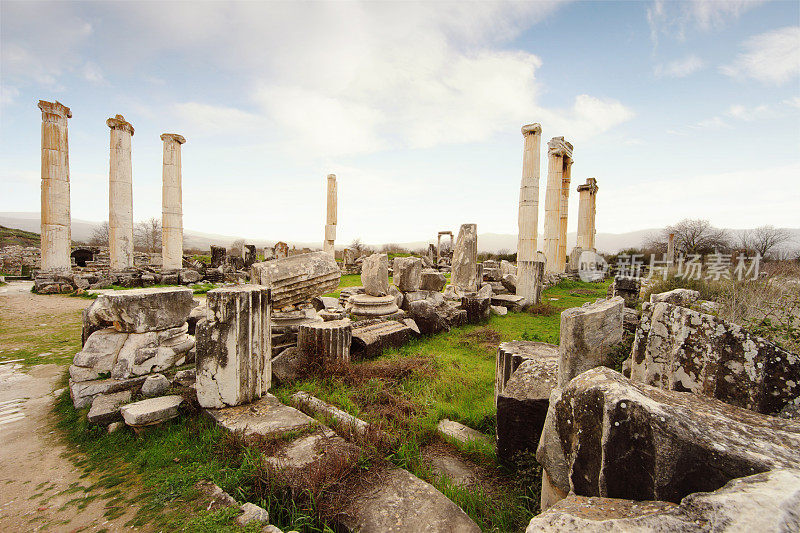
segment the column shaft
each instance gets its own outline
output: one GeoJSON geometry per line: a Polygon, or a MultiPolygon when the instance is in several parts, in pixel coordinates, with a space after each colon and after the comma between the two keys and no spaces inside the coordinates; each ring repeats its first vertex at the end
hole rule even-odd
{"type": "Polygon", "coordinates": [[[335,243],[337,219],[337,183],[335,174],[329,174],[327,177],[327,214],[325,230],[324,245],[324,251],[335,257],[335,243]]]}
{"type": "Polygon", "coordinates": [[[110,128],[109,218],[109,243],[110,269],[114,271],[127,269],[133,267],[134,240],[133,235],[132,192],[132,176],[131,141],[134,130],[121,114],[107,120],[107,124],[110,128]]]}
{"type": "Polygon", "coordinates": [[[558,258],[558,271],[561,272],[565,271],[566,263],[567,233],[568,214],[569,190],[571,179],[571,170],[572,162],[571,158],[564,157],[564,164],[562,172],[561,193],[559,210],[560,212],[559,237],[558,258]]]}
{"type": "Polygon", "coordinates": [[[164,134],[160,135],[163,142],[162,192],[162,269],[167,270],[182,269],[183,247],[182,200],[182,184],[181,145],[186,142],[184,137],[174,134],[164,134]]]}
{"type": "Polygon", "coordinates": [[[41,147],[41,271],[70,270],[71,233],[68,133],[68,120],[72,115],[70,109],[58,102],[39,101],[38,107],[42,110],[41,147]]]}

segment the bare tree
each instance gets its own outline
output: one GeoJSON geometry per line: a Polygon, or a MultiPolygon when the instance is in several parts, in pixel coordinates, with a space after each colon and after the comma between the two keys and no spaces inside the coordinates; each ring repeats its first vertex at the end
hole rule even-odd
{"type": "Polygon", "coordinates": [[[109,225],[108,220],[98,225],[93,228],[92,234],[89,240],[89,245],[94,246],[109,246],[109,225]]]}
{"type": "Polygon", "coordinates": [[[360,238],[356,238],[350,243],[350,248],[357,252],[359,256],[365,249],[365,247],[360,238]]]}
{"type": "Polygon", "coordinates": [[[772,252],[774,248],[791,241],[792,237],[788,230],[781,228],[776,228],[770,225],[764,225],[751,230],[746,230],[740,233],[739,238],[740,243],[745,250],[752,251],[759,254],[763,257],[767,256],[772,252]]]}
{"type": "Polygon", "coordinates": [[[156,217],[151,217],[150,219],[136,223],[134,227],[134,237],[135,247],[152,254],[160,251],[162,243],[162,229],[161,220],[156,217]]]}
{"type": "Polygon", "coordinates": [[[729,238],[725,230],[714,228],[708,220],[698,219],[685,219],[663,230],[663,235],[668,238],[669,233],[675,233],[675,251],[687,254],[705,254],[720,250],[727,250],[730,246],[729,238]]]}

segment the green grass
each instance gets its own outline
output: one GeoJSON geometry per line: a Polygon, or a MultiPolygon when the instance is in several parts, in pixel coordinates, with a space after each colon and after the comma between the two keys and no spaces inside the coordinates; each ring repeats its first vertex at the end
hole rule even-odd
{"type": "Polygon", "coordinates": [[[74,355],[81,349],[81,333],[82,325],[80,313],[71,312],[45,317],[40,316],[35,319],[27,319],[23,320],[0,316],[0,363],[10,360],[23,359],[19,363],[25,365],[32,365],[54,363],[68,366],[74,355]]]}
{"type": "MultiPolygon", "coordinates": [[[[420,456],[420,448],[437,440],[436,426],[443,417],[455,420],[493,437],[496,425],[494,399],[495,361],[497,344],[509,340],[533,340],[557,344],[559,340],[560,310],[577,306],[605,295],[609,282],[600,284],[566,281],[543,292],[543,302],[554,307],[553,314],[545,316],[522,313],[509,313],[506,317],[492,316],[486,324],[464,326],[439,335],[424,337],[383,354],[377,361],[400,361],[404,358],[417,357],[433,360],[434,370],[431,375],[413,374],[392,384],[373,377],[354,387],[337,378],[308,379],[278,387],[272,392],[286,403],[297,390],[305,390],[363,419],[387,428],[390,433],[400,436],[401,446],[389,459],[395,464],[430,482],[456,502],[486,531],[505,531],[522,530],[532,514],[538,511],[539,472],[532,474],[532,480],[523,487],[514,483],[504,488],[502,499],[491,495],[491,486],[466,489],[455,487],[434,475],[420,456]],[[408,420],[384,419],[374,406],[386,392],[412,403],[417,413],[408,420]]],[[[493,448],[459,450],[484,465],[499,470],[493,448]]]]}

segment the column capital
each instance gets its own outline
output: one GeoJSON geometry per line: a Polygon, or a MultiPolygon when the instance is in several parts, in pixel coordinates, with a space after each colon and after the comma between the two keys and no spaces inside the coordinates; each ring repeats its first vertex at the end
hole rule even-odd
{"type": "Polygon", "coordinates": [[[597,186],[597,182],[595,178],[587,178],[586,183],[578,186],[577,189],[578,192],[588,191],[591,193],[596,193],[600,187],[597,186]]]}
{"type": "Polygon", "coordinates": [[[107,119],[106,123],[109,128],[114,129],[119,129],[128,132],[132,137],[134,134],[134,128],[130,123],[125,120],[123,116],[118,114],[115,117],[107,119]]]}
{"type": "Polygon", "coordinates": [[[327,177],[328,180],[332,180],[335,181],[336,179],[336,175],[334,174],[328,174],[327,177]]]}
{"type": "Polygon", "coordinates": [[[553,137],[548,143],[548,151],[549,155],[552,155],[566,157],[572,159],[572,154],[573,148],[572,144],[564,140],[563,135],[558,137],[553,137]]]}
{"type": "Polygon", "coordinates": [[[526,135],[541,133],[542,129],[540,123],[533,123],[522,126],[521,131],[524,136],[528,136],[526,135]]]}
{"type": "Polygon", "coordinates": [[[62,117],[67,118],[71,118],[72,114],[70,109],[57,101],[53,102],[44,101],[39,99],[38,106],[43,113],[43,120],[46,114],[53,114],[62,117]]]}
{"type": "Polygon", "coordinates": [[[179,143],[177,144],[182,144],[186,143],[186,139],[182,136],[178,134],[170,133],[163,133],[160,137],[161,140],[165,142],[169,140],[179,143]]]}

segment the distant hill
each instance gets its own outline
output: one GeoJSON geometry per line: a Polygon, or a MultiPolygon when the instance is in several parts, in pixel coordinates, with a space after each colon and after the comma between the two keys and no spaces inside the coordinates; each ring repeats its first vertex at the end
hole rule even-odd
{"type": "MultiPolygon", "coordinates": [[[[627,248],[639,247],[648,236],[659,232],[660,228],[650,228],[624,233],[598,233],[596,237],[596,245],[599,252],[612,254],[627,248]]],[[[39,244],[40,218],[39,212],[0,212],[0,223],[7,228],[17,228],[29,238],[35,238],[35,245],[39,244]]],[[[206,250],[212,245],[227,246],[241,237],[206,233],[189,230],[184,230],[184,247],[206,250]]],[[[494,253],[502,251],[515,252],[517,244],[517,234],[508,234],[485,233],[478,236],[478,251],[494,253]]],[[[94,230],[100,223],[76,219],[72,219],[72,241],[86,242],[90,239],[94,230]]],[[[436,241],[432,239],[412,242],[396,243],[400,246],[411,250],[427,248],[428,243],[436,241]]],[[[303,248],[320,249],[321,241],[305,242],[289,241],[288,245],[303,248]]],[[[792,228],[793,241],[788,248],[800,248],[800,228],[792,228]]],[[[275,240],[248,240],[247,243],[261,247],[275,245],[275,240]]],[[[567,234],[568,250],[575,246],[577,241],[575,232],[567,234]]],[[[349,243],[342,242],[337,244],[337,250],[346,247],[349,243]]],[[[384,243],[364,243],[371,246],[379,246],[384,243]]]]}
{"type": "Polygon", "coordinates": [[[0,225],[0,247],[11,245],[18,245],[26,247],[33,246],[40,246],[40,234],[20,229],[11,228],[0,225]]]}

